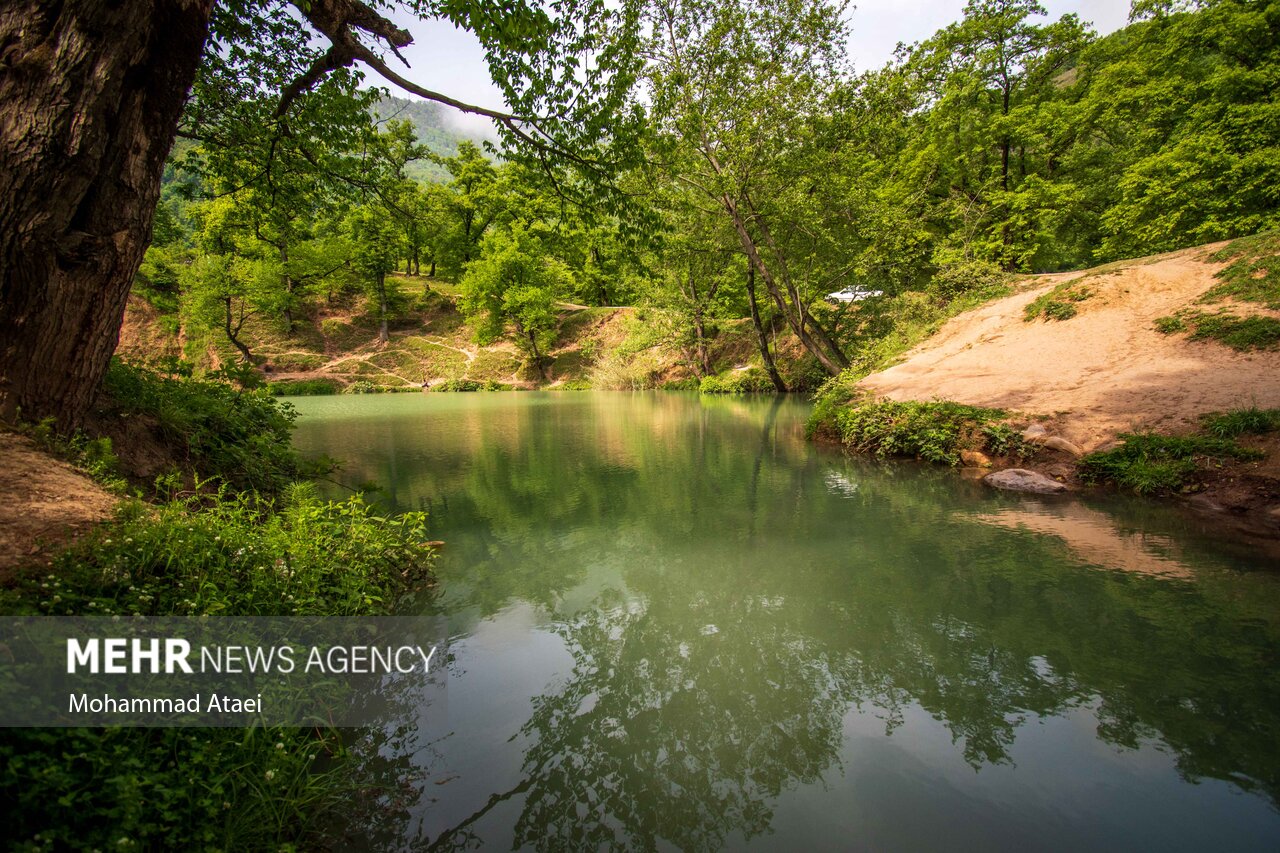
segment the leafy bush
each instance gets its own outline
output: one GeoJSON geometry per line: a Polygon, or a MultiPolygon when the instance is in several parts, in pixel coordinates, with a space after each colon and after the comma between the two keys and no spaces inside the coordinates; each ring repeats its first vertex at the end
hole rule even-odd
{"type": "Polygon", "coordinates": [[[1092,289],[1080,285],[1077,279],[1057,285],[1028,304],[1024,310],[1024,321],[1031,322],[1041,317],[1060,321],[1070,319],[1078,313],[1076,304],[1090,298],[1094,293],[1092,289]]]}
{"type": "Polygon", "coordinates": [[[571,379],[563,382],[549,390],[580,391],[591,390],[591,386],[590,382],[584,379],[571,379]]]}
{"type": "MultiPolygon", "coordinates": [[[[1005,411],[969,406],[945,401],[923,402],[904,402],[882,400],[841,408],[834,414],[835,428],[842,442],[855,451],[880,456],[906,456],[954,466],[960,462],[960,450],[994,450],[990,443],[991,437],[984,428],[1006,417],[1005,411]]],[[[1001,433],[996,433],[997,440],[1008,446],[1009,438],[1001,433]]]]}
{"type": "Polygon", "coordinates": [[[749,368],[748,370],[732,372],[718,376],[712,375],[703,378],[699,385],[700,392],[706,394],[727,394],[772,393],[776,390],[772,382],[765,372],[757,368],[749,368]]]}
{"type": "Polygon", "coordinates": [[[370,394],[383,393],[388,390],[386,387],[367,380],[358,380],[348,384],[344,392],[345,394],[370,394]]]}
{"type": "Polygon", "coordinates": [[[963,259],[941,265],[927,288],[928,293],[943,302],[947,303],[971,294],[989,292],[1005,287],[1008,277],[997,264],[990,261],[975,259],[963,259]]]}
{"type": "Polygon", "coordinates": [[[306,380],[284,380],[267,383],[267,391],[274,396],[308,396],[331,395],[341,393],[342,389],[341,384],[335,380],[325,379],[310,379],[306,380]]]}
{"type": "Polygon", "coordinates": [[[228,490],[175,499],[150,510],[140,502],[127,505],[120,518],[57,557],[49,579],[30,576],[0,594],[4,611],[54,615],[139,614],[150,616],[231,613],[238,615],[350,615],[385,610],[404,576],[424,573],[432,555],[426,541],[425,514],[413,512],[389,519],[380,516],[357,496],[343,502],[319,501],[311,484],[295,484],[278,500],[228,490]]]}
{"type": "MultiPolygon", "coordinates": [[[[320,502],[310,486],[294,486],[280,502],[230,492],[170,501],[151,511],[142,503],[129,504],[119,519],[58,557],[47,576],[28,576],[0,593],[0,608],[9,613],[191,615],[357,614],[386,612],[397,595],[425,573],[432,557],[422,512],[384,519],[358,497],[341,502],[320,502]]],[[[0,797],[8,803],[6,833],[12,844],[51,849],[277,849],[284,845],[318,846],[326,816],[348,807],[357,785],[336,730],[260,729],[11,729],[0,735],[0,797]]]]}
{"type": "Polygon", "coordinates": [[[1280,430],[1280,409],[1265,410],[1254,407],[1249,407],[1221,413],[1213,413],[1202,416],[1202,421],[1205,431],[1220,438],[1233,438],[1247,434],[1262,434],[1280,430]]]}
{"type": "Polygon", "coordinates": [[[700,389],[700,380],[696,377],[686,377],[684,378],[665,381],[659,386],[661,390],[672,391],[696,391],[700,389]]]}
{"type": "Polygon", "coordinates": [[[1078,468],[1082,479],[1089,483],[1109,482],[1139,494],[1152,494],[1176,491],[1186,486],[1198,468],[1200,460],[1229,458],[1243,460],[1260,458],[1262,454],[1228,439],[1202,436],[1165,436],[1148,433],[1122,435],[1123,445],[1111,450],[1087,455],[1079,461],[1078,468]]]}
{"type": "Polygon", "coordinates": [[[658,368],[651,353],[626,353],[620,348],[603,358],[591,369],[588,379],[593,387],[608,390],[647,390],[653,388],[658,368]]]}
{"type": "Polygon", "coordinates": [[[201,477],[218,477],[233,487],[273,493],[298,478],[317,471],[317,466],[306,462],[292,447],[290,434],[296,414],[290,405],[276,401],[263,390],[239,390],[224,383],[161,375],[153,371],[113,361],[104,380],[104,389],[117,413],[153,420],[167,443],[177,450],[178,461],[201,477]]]}

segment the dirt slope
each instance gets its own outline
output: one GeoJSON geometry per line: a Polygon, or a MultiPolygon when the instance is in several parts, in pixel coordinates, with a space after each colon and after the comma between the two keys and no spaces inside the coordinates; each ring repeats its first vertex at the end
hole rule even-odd
{"type": "Polygon", "coordinates": [[[19,568],[47,565],[51,553],[110,516],[118,500],[80,472],[40,450],[28,438],[0,431],[0,495],[5,496],[0,502],[0,582],[4,582],[19,568]]]}
{"type": "Polygon", "coordinates": [[[1190,430],[1201,413],[1243,406],[1280,407],[1280,352],[1239,353],[1215,342],[1189,342],[1184,335],[1162,335],[1153,329],[1153,321],[1187,306],[1218,282],[1212,276],[1222,265],[1205,260],[1217,244],[1088,272],[1041,276],[1027,289],[954,318],[937,334],[907,354],[903,363],[865,378],[861,386],[896,400],[944,399],[1055,417],[1058,432],[1089,450],[1125,431],[1151,429],[1172,433],[1190,430]],[[1057,284],[1081,277],[1094,294],[1078,305],[1078,315],[1068,320],[1025,322],[1024,307],[1057,284]]]}

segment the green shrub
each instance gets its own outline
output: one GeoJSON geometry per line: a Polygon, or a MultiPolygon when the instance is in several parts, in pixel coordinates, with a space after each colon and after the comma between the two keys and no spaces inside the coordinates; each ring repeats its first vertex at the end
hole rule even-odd
{"type": "MultiPolygon", "coordinates": [[[[32,614],[262,615],[299,614],[343,615],[387,612],[395,598],[426,572],[432,557],[421,512],[383,519],[358,497],[341,502],[320,502],[310,486],[295,486],[279,501],[226,491],[169,502],[151,510],[141,503],[128,504],[120,517],[58,557],[48,575],[25,577],[0,592],[0,607],[5,613],[32,614]]],[[[0,798],[9,803],[5,833],[11,844],[39,849],[272,849],[320,846],[326,818],[349,806],[358,786],[337,731],[322,729],[10,729],[0,735],[0,798]]]]}
{"type": "Polygon", "coordinates": [[[605,390],[646,390],[654,388],[658,367],[652,353],[648,352],[631,353],[619,348],[599,360],[591,369],[588,379],[593,387],[605,390]]]}
{"type": "MultiPolygon", "coordinates": [[[[386,610],[393,592],[403,585],[403,574],[424,572],[432,554],[425,546],[425,516],[420,512],[384,519],[357,496],[343,502],[319,501],[311,484],[294,484],[278,499],[263,498],[253,492],[233,493],[228,490],[173,500],[149,510],[141,503],[128,504],[119,520],[101,529],[55,559],[51,580],[30,576],[0,594],[4,611],[54,615],[139,614],[148,616],[203,614],[268,615],[349,615],[386,610]]],[[[167,480],[162,489],[177,485],[167,480]]]]}
{"type": "Polygon", "coordinates": [[[927,287],[927,292],[945,304],[969,295],[997,291],[1007,287],[1008,275],[996,264],[990,261],[975,259],[966,259],[942,264],[927,287]]]}
{"type": "Polygon", "coordinates": [[[263,390],[239,390],[226,383],[163,376],[153,371],[113,361],[104,380],[104,388],[117,413],[153,420],[168,443],[177,449],[178,462],[203,478],[218,477],[235,488],[275,492],[296,479],[318,471],[316,464],[306,462],[291,446],[291,432],[296,413],[287,403],[278,402],[263,390]]]}
{"type": "MultiPolygon", "coordinates": [[[[835,430],[844,444],[855,451],[880,456],[908,456],[942,464],[955,465],[960,462],[960,451],[965,449],[990,450],[989,437],[984,428],[1006,417],[1005,411],[969,406],[945,401],[923,402],[904,402],[880,400],[841,408],[834,413],[835,430]]],[[[1000,441],[1008,441],[1007,437],[997,433],[1000,441]]]]}
{"type": "Polygon", "coordinates": [[[589,381],[585,379],[571,379],[561,383],[550,390],[579,391],[591,390],[592,387],[589,381]]]}
{"type": "Polygon", "coordinates": [[[274,396],[310,396],[331,395],[341,393],[342,389],[341,383],[330,379],[310,379],[306,380],[287,380],[268,382],[267,391],[274,396]]]}
{"type": "Polygon", "coordinates": [[[1213,413],[1202,416],[1202,423],[1205,431],[1220,438],[1233,438],[1247,434],[1262,434],[1280,430],[1280,409],[1265,410],[1254,407],[1249,407],[1221,413],[1213,413]]]}
{"type": "Polygon", "coordinates": [[[383,393],[388,390],[385,386],[380,385],[368,380],[357,380],[347,385],[345,389],[344,393],[349,394],[370,394],[383,393]]]}
{"type": "Polygon", "coordinates": [[[1229,439],[1201,436],[1165,436],[1149,433],[1121,435],[1124,445],[1108,451],[1086,455],[1077,463],[1081,478],[1088,483],[1111,483],[1139,494],[1152,494],[1176,491],[1186,486],[1197,470],[1201,459],[1231,459],[1244,460],[1260,458],[1262,453],[1241,446],[1229,439]]]}
{"type": "Polygon", "coordinates": [[[735,371],[718,376],[712,375],[703,378],[699,385],[699,392],[706,394],[727,394],[772,393],[776,390],[772,382],[765,372],[756,367],[741,371],[735,371]]]}
{"type": "Polygon", "coordinates": [[[467,379],[450,379],[430,387],[432,392],[474,392],[482,390],[485,384],[477,380],[467,379]]]}
{"type": "Polygon", "coordinates": [[[700,388],[700,380],[696,377],[686,377],[684,378],[665,381],[659,386],[661,390],[672,391],[698,391],[700,388]]]}
{"type": "Polygon", "coordinates": [[[1024,310],[1024,321],[1031,322],[1041,317],[1053,320],[1061,321],[1073,318],[1078,312],[1076,304],[1090,298],[1094,293],[1092,289],[1080,285],[1078,279],[1057,285],[1028,304],[1024,310]]]}

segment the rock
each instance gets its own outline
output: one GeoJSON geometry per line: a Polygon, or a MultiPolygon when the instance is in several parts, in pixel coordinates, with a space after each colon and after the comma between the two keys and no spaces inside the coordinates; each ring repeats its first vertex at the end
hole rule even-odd
{"type": "Polygon", "coordinates": [[[991,459],[979,451],[969,450],[963,450],[960,454],[961,460],[966,466],[984,468],[990,468],[992,465],[991,459]]]}
{"type": "Polygon", "coordinates": [[[1084,456],[1084,452],[1080,447],[1058,436],[1049,436],[1038,441],[1041,445],[1047,448],[1068,453],[1076,457],[1084,456]]]}
{"type": "Polygon", "coordinates": [[[957,470],[963,479],[970,480],[982,480],[989,472],[987,468],[975,467],[963,467],[957,470]]]}
{"type": "Polygon", "coordinates": [[[1226,511],[1225,507],[1204,494],[1197,494],[1187,499],[1187,505],[1193,508],[1204,512],[1221,513],[1226,511]]]}
{"type": "Polygon", "coordinates": [[[1048,434],[1047,428],[1039,424],[1031,424],[1023,430],[1022,437],[1024,441],[1035,442],[1042,437],[1048,434]]]}
{"type": "Polygon", "coordinates": [[[984,482],[997,489],[1042,494],[1052,494],[1066,492],[1068,487],[1035,471],[1014,468],[991,473],[984,478],[984,482]]]}

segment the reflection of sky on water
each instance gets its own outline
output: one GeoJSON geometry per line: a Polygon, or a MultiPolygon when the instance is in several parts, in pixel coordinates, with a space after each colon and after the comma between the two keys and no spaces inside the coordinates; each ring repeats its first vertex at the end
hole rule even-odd
{"type": "Polygon", "coordinates": [[[549,849],[592,847],[887,847],[1275,846],[1280,839],[1277,657],[1280,596],[1276,581],[1177,514],[1140,502],[1035,501],[993,492],[946,471],[849,459],[802,442],[803,405],[794,401],[708,399],[689,394],[551,394],[425,395],[304,401],[298,443],[348,460],[342,479],[379,482],[389,506],[432,510],[434,535],[445,540],[436,591],[411,606],[446,616],[452,632],[448,735],[419,750],[402,743],[385,749],[418,791],[394,833],[403,841],[549,849]]]}

